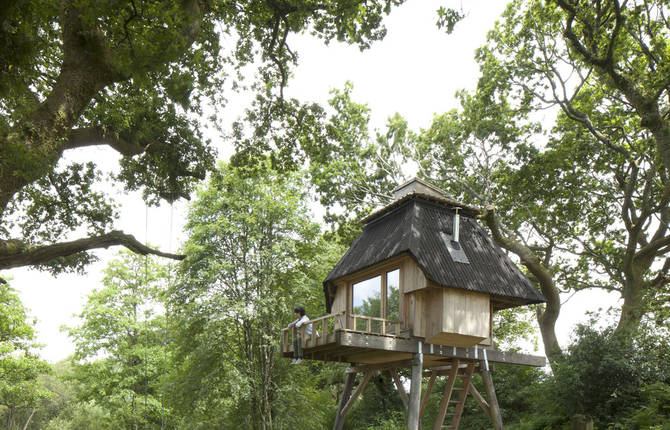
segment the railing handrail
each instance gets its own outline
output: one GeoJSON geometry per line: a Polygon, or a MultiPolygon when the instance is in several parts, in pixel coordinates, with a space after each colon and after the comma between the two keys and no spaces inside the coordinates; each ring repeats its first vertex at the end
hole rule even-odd
{"type": "Polygon", "coordinates": [[[349,316],[353,318],[354,317],[364,319],[369,319],[373,321],[378,321],[391,323],[393,324],[400,323],[400,321],[398,320],[392,320],[384,318],[378,317],[369,316],[358,314],[349,314],[349,316]]]}
{"type": "Polygon", "coordinates": [[[289,352],[289,341],[299,335],[303,346],[307,348],[321,346],[335,341],[335,333],[339,331],[365,333],[384,336],[397,337],[403,337],[401,334],[401,325],[400,321],[389,320],[384,318],[355,314],[344,311],[326,315],[310,320],[298,327],[293,326],[287,327],[281,329],[282,344],[282,351],[289,352]],[[359,331],[357,321],[365,321],[365,329],[359,331]],[[380,330],[372,330],[372,322],[381,323],[380,330]],[[306,336],[307,329],[311,324],[312,328],[312,336],[306,336]],[[391,330],[387,329],[391,326],[391,330]]]}
{"type": "MultiPolygon", "coordinates": [[[[327,319],[333,318],[346,314],[346,311],[340,311],[340,312],[323,316],[313,319],[309,320],[304,324],[301,325],[301,327],[308,325],[306,324],[311,324],[322,321],[322,320],[327,319]]],[[[297,328],[294,326],[291,327],[286,327],[282,328],[282,332],[287,331],[290,329],[297,328]]]]}

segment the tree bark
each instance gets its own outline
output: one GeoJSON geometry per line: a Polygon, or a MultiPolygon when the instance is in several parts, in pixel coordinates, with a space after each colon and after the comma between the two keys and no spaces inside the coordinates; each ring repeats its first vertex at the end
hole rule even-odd
{"type": "Polygon", "coordinates": [[[487,206],[481,216],[484,221],[491,231],[493,239],[499,246],[517,255],[522,263],[534,276],[540,289],[546,300],[544,309],[538,308],[537,317],[546,354],[550,364],[562,355],[562,351],[558,342],[555,330],[556,322],[559,316],[561,307],[559,291],[555,284],[549,268],[545,267],[537,256],[526,246],[503,235],[493,207],[487,206]]]}

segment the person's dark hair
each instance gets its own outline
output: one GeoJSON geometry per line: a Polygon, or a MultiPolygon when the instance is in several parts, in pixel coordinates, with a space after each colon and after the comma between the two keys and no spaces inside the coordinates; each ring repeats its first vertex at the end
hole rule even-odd
{"type": "Polygon", "coordinates": [[[305,314],[305,310],[304,307],[300,306],[296,306],[294,309],[294,313],[298,313],[302,316],[306,315],[305,314]]]}

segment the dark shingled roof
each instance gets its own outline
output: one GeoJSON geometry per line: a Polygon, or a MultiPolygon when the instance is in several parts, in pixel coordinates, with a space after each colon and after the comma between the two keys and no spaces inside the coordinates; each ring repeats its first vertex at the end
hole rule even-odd
{"type": "Polygon", "coordinates": [[[379,211],[376,217],[367,219],[362,232],[324,281],[328,312],[331,306],[326,286],[332,281],[402,254],[411,255],[427,277],[439,285],[486,293],[498,298],[508,298],[516,305],[545,302],[544,298],[501,249],[490,238],[482,226],[464,210],[460,214],[460,244],[470,264],[455,262],[448,251],[440,232],[452,235],[453,207],[442,202],[430,201],[418,194],[402,199],[403,203],[390,205],[391,209],[379,211]]]}

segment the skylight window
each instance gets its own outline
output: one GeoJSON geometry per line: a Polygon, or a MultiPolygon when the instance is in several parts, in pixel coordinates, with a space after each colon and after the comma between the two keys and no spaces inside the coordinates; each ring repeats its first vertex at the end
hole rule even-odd
{"type": "Polygon", "coordinates": [[[463,248],[460,242],[454,241],[452,235],[447,234],[441,231],[440,234],[443,241],[453,261],[460,263],[466,264],[470,264],[469,260],[463,249],[463,248]]]}

